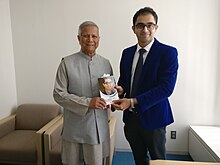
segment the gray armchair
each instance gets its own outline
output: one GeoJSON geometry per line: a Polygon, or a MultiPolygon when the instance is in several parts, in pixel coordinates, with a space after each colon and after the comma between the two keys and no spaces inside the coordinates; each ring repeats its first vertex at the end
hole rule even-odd
{"type": "Polygon", "coordinates": [[[42,150],[43,148],[43,133],[57,121],[61,118],[61,111],[60,106],[53,104],[23,104],[17,107],[16,114],[15,114],[0,120],[0,163],[7,163],[25,165],[42,165],[44,161],[42,150]]]}
{"type": "Polygon", "coordinates": [[[61,138],[61,134],[63,126],[63,117],[60,119],[44,133],[44,147],[45,161],[45,165],[62,165],[61,156],[61,146],[62,148],[61,142],[62,142],[61,138]]]}
{"type": "MultiPolygon", "coordinates": [[[[62,140],[61,139],[61,135],[63,124],[63,118],[60,119],[44,133],[44,147],[45,161],[45,165],[62,165],[61,158],[61,149],[62,143],[61,145],[62,140]]],[[[111,165],[114,152],[115,144],[115,132],[116,122],[116,118],[112,116],[109,117],[110,139],[110,155],[107,159],[106,165],[111,165]]]]}

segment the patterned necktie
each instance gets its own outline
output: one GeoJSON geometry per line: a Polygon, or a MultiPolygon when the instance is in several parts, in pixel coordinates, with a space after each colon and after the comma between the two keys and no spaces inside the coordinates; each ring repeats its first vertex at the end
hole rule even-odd
{"type": "Polygon", "coordinates": [[[133,82],[132,86],[131,97],[135,97],[136,95],[136,91],[137,93],[138,86],[140,86],[140,84],[138,84],[138,80],[139,81],[142,70],[143,64],[143,54],[147,51],[144,49],[140,49],[139,52],[139,58],[136,66],[135,71],[133,78],[133,82]]]}

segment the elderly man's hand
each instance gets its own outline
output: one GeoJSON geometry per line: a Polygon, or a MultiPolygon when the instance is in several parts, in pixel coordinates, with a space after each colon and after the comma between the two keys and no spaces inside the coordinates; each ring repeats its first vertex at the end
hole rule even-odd
{"type": "Polygon", "coordinates": [[[101,110],[105,108],[106,107],[106,103],[104,99],[99,97],[95,97],[91,99],[89,106],[90,109],[97,109],[101,110]]]}

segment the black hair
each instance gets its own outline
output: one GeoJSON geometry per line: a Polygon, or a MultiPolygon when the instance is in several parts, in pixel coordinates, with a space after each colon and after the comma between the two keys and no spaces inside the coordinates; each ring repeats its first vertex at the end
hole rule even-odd
{"type": "Polygon", "coordinates": [[[158,19],[158,15],[157,14],[152,8],[148,7],[143,7],[145,8],[142,8],[136,12],[134,16],[133,17],[133,24],[134,26],[137,20],[137,17],[141,15],[152,14],[155,20],[155,21],[157,25],[158,19]]]}

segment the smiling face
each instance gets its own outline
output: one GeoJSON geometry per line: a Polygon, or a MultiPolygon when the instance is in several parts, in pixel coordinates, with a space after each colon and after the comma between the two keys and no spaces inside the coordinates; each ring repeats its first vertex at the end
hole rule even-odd
{"type": "Polygon", "coordinates": [[[78,39],[79,43],[81,46],[81,48],[82,52],[86,54],[87,55],[91,56],[95,55],[97,47],[98,47],[99,43],[99,39],[100,39],[99,35],[99,31],[98,27],[97,27],[93,25],[88,25],[83,27],[80,35],[78,35],[78,39]]]}
{"type": "Polygon", "coordinates": [[[136,35],[138,40],[139,45],[142,47],[144,47],[150,43],[153,39],[156,31],[158,27],[158,25],[156,25],[156,22],[152,14],[148,13],[149,14],[139,15],[137,18],[135,25],[132,26],[133,31],[136,35]],[[138,26],[140,25],[147,25],[145,26],[138,26]],[[149,26],[150,25],[152,26],[149,26]]]}

